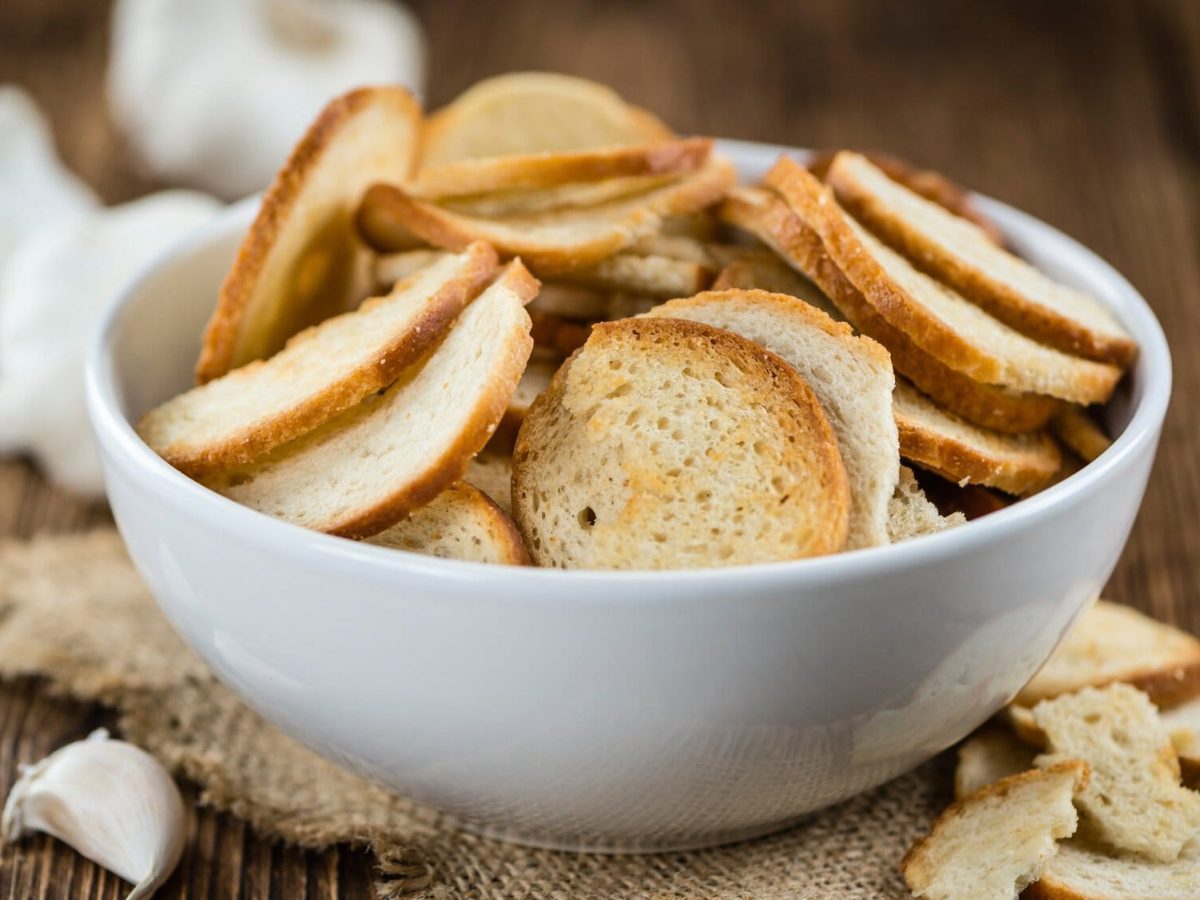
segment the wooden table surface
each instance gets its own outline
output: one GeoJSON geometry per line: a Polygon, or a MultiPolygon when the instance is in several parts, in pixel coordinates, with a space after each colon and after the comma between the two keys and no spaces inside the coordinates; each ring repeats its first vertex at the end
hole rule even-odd
{"type": "MultiPolygon", "coordinates": [[[[1175,356],[1175,396],[1142,512],[1107,594],[1200,633],[1200,453],[1200,122],[1200,3],[1111,0],[885,3],[839,1],[738,4],[701,0],[657,3],[515,2],[476,4],[461,0],[412,3],[428,31],[431,54],[428,100],[439,105],[482,76],[513,69],[559,70],[606,81],[631,100],[655,110],[681,131],[818,147],[850,146],[888,150],[939,170],[1051,222],[1111,261],[1149,299],[1167,331],[1175,356]]],[[[0,82],[18,81],[32,92],[50,116],[65,160],[113,203],[157,187],[137,174],[103,109],[102,78],[107,38],[107,4],[88,0],[6,0],[0,7],[0,82]]],[[[369,857],[354,850],[307,854],[259,840],[232,818],[201,810],[194,816],[194,840],[163,898],[363,898],[371,896],[369,857]]],[[[0,791],[7,792],[19,760],[34,759],[103,721],[102,711],[44,699],[30,684],[0,687],[0,791]]],[[[0,852],[0,900],[124,897],[124,884],[45,837],[0,852]]],[[[0,536],[71,530],[109,521],[103,505],[83,504],[47,485],[26,461],[0,459],[0,536]]]]}

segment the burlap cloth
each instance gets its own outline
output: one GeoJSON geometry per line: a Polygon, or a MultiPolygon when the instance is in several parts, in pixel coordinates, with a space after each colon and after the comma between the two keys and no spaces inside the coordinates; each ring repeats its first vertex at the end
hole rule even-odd
{"type": "Polygon", "coordinates": [[[380,789],[324,761],[255,715],[220,684],[174,634],[135,573],[114,530],[79,536],[45,537],[30,543],[0,542],[0,677],[42,676],[49,690],[114,707],[120,732],[200,787],[202,801],[246,820],[260,833],[311,848],[341,843],[371,846],[378,858],[377,892],[381,898],[792,898],[907,898],[896,869],[903,852],[950,799],[948,762],[943,758],[775,836],[713,850],[646,856],[581,855],[518,847],[473,836],[450,827],[437,813],[380,789]]]}

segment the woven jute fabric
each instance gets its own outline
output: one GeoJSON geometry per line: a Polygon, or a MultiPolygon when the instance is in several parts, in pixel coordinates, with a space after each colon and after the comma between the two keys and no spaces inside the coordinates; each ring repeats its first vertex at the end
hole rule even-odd
{"type": "Polygon", "coordinates": [[[322,759],[260,718],[223,687],[171,630],[134,570],[116,533],[110,529],[79,536],[60,536],[0,544],[0,677],[40,676],[50,691],[113,707],[121,735],[151,751],[173,771],[199,785],[201,800],[244,819],[259,832],[307,847],[346,843],[372,847],[378,858],[377,893],[383,899],[486,898],[896,898],[908,896],[896,868],[904,851],[949,800],[949,762],[943,758],[775,836],[706,851],[636,856],[565,853],[506,845],[457,830],[437,813],[376,787],[322,759]]]}

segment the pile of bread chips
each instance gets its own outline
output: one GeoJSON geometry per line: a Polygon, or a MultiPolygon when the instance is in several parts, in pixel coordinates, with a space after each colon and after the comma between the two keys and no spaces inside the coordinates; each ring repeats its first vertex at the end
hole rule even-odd
{"type": "Polygon", "coordinates": [[[1200,640],[1148,618],[1132,609],[1100,600],[1084,615],[1049,661],[1003,713],[960,745],[955,780],[956,802],[937,818],[929,835],[912,847],[901,866],[913,895],[931,900],[1022,897],[1035,900],[1189,900],[1200,895],[1200,742],[1200,640]]]}
{"type": "Polygon", "coordinates": [[[400,87],[362,88],[329,103],[293,152],[268,192],[222,287],[196,369],[198,385],[147,414],[138,427],[144,440],[170,464],[230,499],[294,524],[379,545],[473,561],[581,568],[677,568],[788,560],[892,543],[945,528],[1047,487],[1103,452],[1109,441],[1086,408],[1107,402],[1137,350],[1129,336],[1099,301],[1050,279],[1004,248],[1000,235],[947,179],[889,159],[839,151],[803,164],[783,156],[759,186],[743,186],[709,139],[680,136],[601,85],[557,75],[516,73],[484,81],[430,116],[400,87]]]}

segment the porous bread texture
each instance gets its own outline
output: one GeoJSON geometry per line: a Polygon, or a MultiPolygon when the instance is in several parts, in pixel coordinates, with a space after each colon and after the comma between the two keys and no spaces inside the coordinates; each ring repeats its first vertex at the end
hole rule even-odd
{"type": "Polygon", "coordinates": [[[206,328],[195,374],[201,384],[255,359],[264,358],[279,350],[294,333],[356,305],[371,289],[370,257],[351,224],[366,188],[376,181],[403,181],[410,175],[415,161],[422,115],[417,101],[401,86],[359,88],[329,102],[300,141],[267,191],[220,291],[217,306],[206,328]]]}
{"type": "Polygon", "coordinates": [[[792,268],[814,282],[833,305],[858,331],[875,339],[889,350],[895,368],[945,408],[978,425],[1007,433],[1020,433],[1038,429],[1046,423],[1060,402],[1050,397],[985,384],[951,368],[917,346],[905,333],[889,324],[846,277],[829,256],[817,234],[782,199],[765,190],[738,187],[728,192],[719,212],[725,221],[758,237],[792,268]]]}
{"type": "Polygon", "coordinates": [[[892,179],[860,154],[843,152],[834,159],[826,178],[841,202],[861,221],[920,268],[1019,332],[1071,354],[1127,366],[1136,354],[1136,345],[1114,316],[1095,298],[1053,280],[1028,263],[999,246],[974,223],[956,215],[892,179]]]}
{"type": "Polygon", "coordinates": [[[541,275],[551,275],[591,265],[633,244],[639,237],[658,232],[665,216],[697,210],[716,202],[736,180],[736,172],[728,160],[714,155],[703,167],[667,185],[593,207],[562,210],[494,220],[460,214],[415,197],[393,184],[375,184],[365,194],[357,219],[358,228],[367,241],[379,251],[390,251],[396,241],[405,241],[414,233],[436,247],[458,250],[475,240],[486,240],[503,256],[519,256],[541,275]]]}
{"type": "Polygon", "coordinates": [[[989,431],[966,421],[942,409],[904,380],[898,378],[892,402],[899,433],[901,457],[959,484],[975,483],[997,488],[1016,495],[1032,492],[1046,484],[1059,469],[1061,454],[1053,439],[1043,433],[1012,435],[989,431]]]}
{"type": "Polygon", "coordinates": [[[436,497],[447,485],[463,476],[468,460],[484,446],[501,419],[531,352],[530,321],[523,305],[536,293],[537,282],[518,262],[513,263],[465,309],[439,346],[389,388],[251,465],[215,475],[205,483],[235,501],[288,522],[347,537],[367,537],[389,527],[436,497]]]}
{"type": "Polygon", "coordinates": [[[413,184],[414,192],[420,196],[436,199],[519,189],[554,187],[580,182],[595,182],[623,177],[674,174],[695,170],[707,160],[712,148],[712,139],[693,137],[635,145],[595,147],[568,151],[540,151],[531,153],[468,159],[425,167],[418,174],[413,184]]]}
{"type": "Polygon", "coordinates": [[[1072,405],[1064,405],[1051,420],[1051,427],[1057,438],[1086,464],[1095,460],[1112,445],[1112,441],[1091,415],[1082,408],[1072,405]]]}
{"type": "Polygon", "coordinates": [[[1164,863],[1150,861],[1126,854],[1115,854],[1082,838],[1077,837],[1060,843],[1058,852],[1043,870],[1039,880],[1027,889],[1022,900],[1195,900],[1200,889],[1200,837],[1191,839],[1174,862],[1164,863]]]}
{"type": "Polygon", "coordinates": [[[1078,818],[1071,800],[1088,781],[1088,766],[1073,759],[1048,768],[1010,776],[950,805],[935,821],[929,835],[913,845],[900,865],[904,878],[914,896],[928,900],[961,900],[979,898],[1015,900],[1025,887],[1036,880],[1057,849],[1057,840],[1074,834],[1078,818]]]}
{"type": "Polygon", "coordinates": [[[1142,690],[1158,707],[1169,707],[1200,695],[1200,639],[1153,619],[1128,606],[1098,600],[1075,624],[1051,657],[1015,698],[1014,703],[1029,707],[1044,699],[1049,699],[1087,687],[1101,687],[1116,682],[1124,682],[1142,690]]]}
{"type": "Polygon", "coordinates": [[[1167,731],[1179,758],[1183,783],[1194,790],[1200,788],[1200,698],[1196,698],[1160,712],[1160,720],[1167,731]]]}
{"type": "Polygon", "coordinates": [[[283,350],[267,359],[255,361],[175,397],[148,413],[138,425],[138,432],[151,448],[174,466],[194,477],[249,462],[313,429],[394,382],[404,370],[421,358],[440,338],[462,310],[494,276],[497,263],[495,252],[485,244],[472,244],[463,254],[447,255],[398,284],[388,295],[370,300],[357,309],[325,321],[291,338],[283,350]]]}
{"type": "Polygon", "coordinates": [[[855,335],[848,324],[837,322],[813,306],[793,296],[757,290],[708,291],[689,298],[673,300],[651,310],[646,316],[688,319],[731,331],[772,351],[799,372],[816,395],[833,428],[849,481],[851,502],[846,550],[888,544],[888,511],[899,477],[898,437],[892,410],[892,393],[895,383],[889,353],[870,338],[855,335]]]}
{"type": "Polygon", "coordinates": [[[887,528],[889,540],[893,543],[937,532],[966,523],[967,519],[960,511],[944,517],[925,494],[910,468],[901,464],[895,491],[887,506],[887,528]]]}
{"type": "Polygon", "coordinates": [[[511,491],[512,469],[512,458],[508,452],[495,449],[489,444],[484,450],[470,460],[466,469],[464,480],[481,490],[503,510],[507,516],[512,516],[512,495],[511,491]]]}
{"type": "Polygon", "coordinates": [[[955,798],[962,799],[982,788],[1008,777],[1034,768],[1035,749],[1021,740],[1008,729],[997,725],[984,725],[958,747],[954,784],[955,798]]]}
{"type": "Polygon", "coordinates": [[[1160,862],[1175,861],[1184,845],[1200,831],[1200,795],[1181,786],[1178,758],[1151,702],[1145,694],[1126,684],[1114,684],[1101,689],[1089,688],[1037,704],[1032,711],[1036,724],[1046,736],[1048,751],[1035,759],[1039,767],[1050,768],[1066,759],[1084,759],[1092,769],[1091,783],[1075,800],[1086,819],[1086,836],[1116,850],[1127,851],[1160,862]]]}
{"type": "Polygon", "coordinates": [[[393,526],[367,539],[369,543],[379,546],[410,551],[441,558],[507,565],[530,565],[530,560],[515,526],[501,508],[481,490],[462,480],[450,485],[433,500],[393,526]]]}
{"type": "Polygon", "coordinates": [[[647,143],[671,139],[675,135],[652,114],[628,104],[607,86],[572,76],[537,72],[512,73],[481,80],[426,120],[420,156],[422,168],[468,159],[547,151],[566,151],[611,145],[647,143]]]}
{"type": "Polygon", "coordinates": [[[513,498],[515,518],[536,563],[555,567],[656,569],[714,566],[793,559],[835,552],[845,545],[850,498],[846,475],[833,432],[813,392],[795,370],[769,351],[735,334],[695,322],[673,319],[629,319],[596,325],[587,343],[561,368],[525,418],[514,452],[513,498]]]}
{"type": "Polygon", "coordinates": [[[706,264],[656,255],[640,255],[623,251],[592,265],[562,273],[560,277],[564,280],[608,290],[662,298],[689,296],[707,288],[713,279],[713,269],[706,264]]]}
{"type": "Polygon", "coordinates": [[[767,175],[766,181],[819,236],[833,262],[887,322],[907,335],[917,346],[946,365],[980,382],[1086,404],[1108,400],[1122,373],[1116,366],[1076,357],[1038,343],[1006,325],[947,286],[914,268],[910,262],[871,234],[841,208],[830,191],[793,160],[782,157],[767,175]]]}

